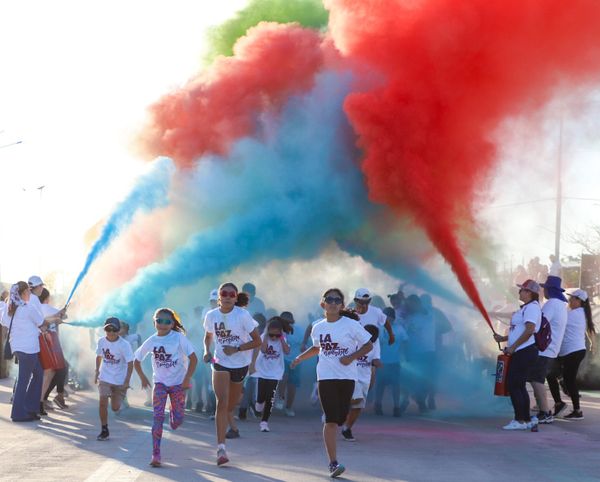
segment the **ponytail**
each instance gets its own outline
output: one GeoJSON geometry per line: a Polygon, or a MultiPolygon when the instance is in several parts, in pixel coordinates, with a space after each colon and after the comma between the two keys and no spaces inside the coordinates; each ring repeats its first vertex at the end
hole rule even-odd
{"type": "Polygon", "coordinates": [[[340,316],[346,317],[352,319],[356,321],[360,321],[360,317],[354,310],[350,310],[344,309],[339,311],[340,316]]]}
{"type": "Polygon", "coordinates": [[[588,299],[584,301],[582,299],[582,306],[585,314],[587,329],[587,333],[591,336],[596,333],[595,328],[592,317],[592,312],[590,304],[589,297],[588,299]]]}

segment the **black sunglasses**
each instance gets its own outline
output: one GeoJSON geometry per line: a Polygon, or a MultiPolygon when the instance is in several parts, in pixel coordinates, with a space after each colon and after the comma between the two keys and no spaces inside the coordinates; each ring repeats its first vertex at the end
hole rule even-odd
{"type": "Polygon", "coordinates": [[[107,327],[106,326],[105,331],[111,333],[115,333],[119,332],[119,330],[113,327],[107,327]]]}
{"type": "Polygon", "coordinates": [[[342,304],[343,301],[342,298],[338,297],[331,296],[327,296],[324,298],[324,302],[328,304],[342,304]]]}

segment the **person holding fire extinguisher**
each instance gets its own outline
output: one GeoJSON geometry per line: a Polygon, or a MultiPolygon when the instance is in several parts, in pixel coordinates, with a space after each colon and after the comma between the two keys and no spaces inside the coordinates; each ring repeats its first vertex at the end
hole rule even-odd
{"type": "Polygon", "coordinates": [[[515,415],[513,420],[503,427],[504,430],[525,430],[530,428],[531,419],[530,412],[530,401],[526,386],[529,371],[534,365],[538,356],[538,349],[535,343],[534,333],[540,329],[542,314],[539,302],[539,295],[540,287],[538,283],[532,280],[526,280],[523,284],[517,285],[519,289],[519,299],[523,304],[519,310],[512,315],[508,337],[494,334],[494,340],[499,343],[508,342],[503,352],[511,357],[510,367],[508,371],[507,380],[508,388],[515,415]]]}

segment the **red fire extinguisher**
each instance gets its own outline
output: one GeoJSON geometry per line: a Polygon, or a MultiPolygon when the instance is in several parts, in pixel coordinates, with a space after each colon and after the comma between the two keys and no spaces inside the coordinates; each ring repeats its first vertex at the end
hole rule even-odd
{"type": "Polygon", "coordinates": [[[507,383],[507,379],[510,363],[511,357],[503,353],[498,356],[497,360],[496,373],[496,380],[495,384],[494,395],[499,396],[509,396],[509,393],[507,383]]]}

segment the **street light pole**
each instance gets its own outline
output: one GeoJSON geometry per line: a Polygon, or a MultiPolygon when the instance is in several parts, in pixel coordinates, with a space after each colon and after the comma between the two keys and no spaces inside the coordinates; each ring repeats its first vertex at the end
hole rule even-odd
{"type": "Polygon", "coordinates": [[[559,133],[558,159],[557,160],[557,183],[556,206],[556,218],[555,241],[555,255],[558,261],[560,259],[560,242],[561,234],[562,212],[562,204],[563,200],[562,195],[562,153],[563,131],[563,116],[561,111],[559,133]]]}

